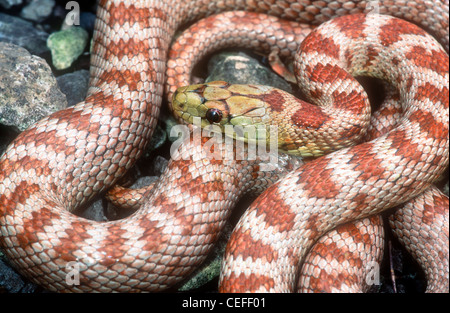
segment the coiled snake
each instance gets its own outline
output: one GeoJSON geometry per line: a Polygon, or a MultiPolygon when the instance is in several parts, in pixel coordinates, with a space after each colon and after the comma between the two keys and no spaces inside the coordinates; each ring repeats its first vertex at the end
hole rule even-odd
{"type": "MultiPolygon", "coordinates": [[[[191,140],[178,151],[182,157],[171,161],[165,173],[143,205],[135,214],[123,220],[101,223],[85,220],[70,213],[113,185],[139,158],[156,124],[163,92],[166,55],[175,30],[183,23],[220,11],[242,9],[251,10],[318,24],[329,16],[363,11],[367,2],[345,2],[337,8],[335,2],[322,1],[305,4],[280,0],[245,4],[238,1],[151,1],[141,4],[130,1],[100,1],[92,57],[90,86],[86,100],[71,108],[52,114],[24,132],[10,145],[0,161],[0,216],[1,246],[11,262],[20,272],[45,288],[57,291],[150,291],[163,290],[177,283],[204,260],[232,207],[244,189],[258,189],[261,182],[275,181],[296,165],[291,159],[280,160],[280,168],[272,173],[259,172],[258,160],[229,162],[206,158],[203,150],[191,140]],[[67,265],[75,261],[79,266],[80,284],[67,284],[67,265]],[[259,177],[259,184],[250,182],[259,177]]],[[[296,266],[318,237],[337,225],[376,213],[403,203],[424,192],[444,169],[448,161],[448,56],[438,44],[417,28],[401,23],[407,36],[389,34],[391,19],[384,19],[381,26],[388,35],[383,47],[399,46],[393,55],[388,48],[385,57],[402,66],[398,72],[378,70],[399,86],[404,112],[400,126],[373,141],[342,150],[309,162],[287,175],[263,193],[241,219],[228,244],[221,280],[221,291],[279,291],[295,289],[296,266]],[[404,42],[412,42],[412,47],[403,49],[404,42]]],[[[423,25],[434,31],[448,49],[448,1],[435,4],[423,25]]],[[[367,65],[377,69],[378,50],[376,45],[368,50],[367,65]]],[[[380,1],[380,9],[413,17],[386,1],[380,1]]],[[[326,58],[340,52],[339,44],[326,37],[334,49],[320,50],[326,58]]],[[[339,30],[351,38],[364,31],[343,27],[339,30]]],[[[421,198],[425,206],[439,196],[432,191],[421,198]]],[[[317,84],[324,85],[331,75],[315,77],[317,84]]],[[[304,44],[304,53],[313,55],[315,47],[304,44]]],[[[424,3],[416,0],[411,7],[419,10],[424,3]]],[[[336,99],[347,93],[340,89],[336,99]]],[[[315,73],[311,66],[305,72],[315,73]]],[[[448,276],[448,249],[446,270],[448,276]]]]}

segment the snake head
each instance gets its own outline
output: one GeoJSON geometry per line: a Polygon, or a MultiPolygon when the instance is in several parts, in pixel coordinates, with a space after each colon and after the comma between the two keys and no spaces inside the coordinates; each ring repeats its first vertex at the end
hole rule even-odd
{"type": "Polygon", "coordinates": [[[206,128],[210,125],[216,125],[221,132],[230,135],[234,138],[248,142],[253,139],[257,140],[263,136],[268,140],[268,130],[271,119],[267,108],[267,104],[264,100],[264,96],[271,87],[256,85],[245,85],[231,84],[221,81],[212,82],[181,87],[177,89],[173,96],[172,103],[174,114],[185,122],[190,124],[194,124],[194,117],[200,118],[202,128],[206,128]]]}

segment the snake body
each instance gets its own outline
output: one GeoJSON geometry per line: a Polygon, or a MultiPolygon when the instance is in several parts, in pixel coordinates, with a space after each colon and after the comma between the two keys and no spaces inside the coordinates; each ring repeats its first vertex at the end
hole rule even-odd
{"type": "MultiPolygon", "coordinates": [[[[141,209],[127,219],[103,223],[86,220],[70,213],[113,185],[139,158],[155,127],[163,92],[166,55],[175,30],[182,24],[219,11],[245,9],[317,24],[332,16],[365,10],[366,2],[345,2],[337,8],[335,2],[321,1],[301,4],[289,1],[262,2],[256,6],[238,1],[193,1],[179,3],[175,1],[150,1],[137,4],[130,1],[101,1],[98,9],[92,57],[90,86],[86,100],[71,108],[53,114],[23,132],[8,148],[0,160],[0,244],[10,261],[20,272],[45,288],[56,291],[152,291],[163,290],[179,282],[204,260],[228,214],[228,209],[240,197],[243,190],[258,189],[258,185],[276,180],[285,172],[295,167],[290,160],[273,173],[259,173],[259,160],[237,162],[208,159],[201,148],[206,142],[184,144],[178,155],[187,157],[172,161],[141,209]],[[68,264],[79,265],[80,284],[68,284],[68,264]],[[250,182],[250,178],[260,178],[256,184],[250,182]]],[[[295,289],[296,266],[317,237],[341,223],[373,214],[402,203],[422,193],[444,169],[448,160],[448,57],[443,49],[420,30],[402,22],[405,32],[420,39],[400,56],[392,49],[385,55],[396,63],[406,62],[404,71],[386,74],[391,82],[398,83],[404,99],[404,116],[399,127],[374,141],[339,151],[301,166],[264,192],[242,218],[229,243],[221,279],[221,291],[270,291],[295,289]],[[269,209],[277,206],[279,210],[275,213],[269,209]]],[[[445,14],[428,15],[425,21],[418,21],[434,31],[448,48],[448,21],[444,16],[448,9],[448,2],[437,3],[429,10],[445,14]]],[[[403,46],[402,37],[389,32],[389,19],[385,19],[386,47],[403,46]]],[[[414,15],[408,10],[401,12],[388,1],[381,1],[381,9],[396,14],[414,15]]],[[[344,28],[338,30],[351,37],[359,31],[344,28]]],[[[313,48],[304,44],[304,56],[313,55],[313,48]]],[[[408,8],[419,9],[422,2],[416,1],[408,8]]],[[[368,59],[380,57],[374,48],[368,59]]],[[[316,83],[323,85],[325,78],[317,78],[316,83]]],[[[341,51],[335,41],[336,51],[341,51]]]]}

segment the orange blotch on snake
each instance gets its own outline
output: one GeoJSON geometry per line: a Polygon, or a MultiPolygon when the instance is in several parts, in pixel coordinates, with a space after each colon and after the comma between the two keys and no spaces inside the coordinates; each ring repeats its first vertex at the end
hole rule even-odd
{"type": "Polygon", "coordinates": [[[426,33],[422,29],[408,22],[404,21],[400,19],[390,19],[385,25],[380,26],[380,33],[384,34],[380,38],[380,42],[385,46],[389,46],[403,38],[405,34],[423,35],[426,33]]]}
{"type": "Polygon", "coordinates": [[[293,114],[291,118],[292,123],[300,128],[307,128],[305,129],[312,128],[317,129],[321,127],[330,117],[325,113],[323,111],[320,107],[310,104],[304,103],[304,105],[293,114]]]}
{"type": "Polygon", "coordinates": [[[333,39],[325,37],[318,32],[314,32],[309,35],[309,40],[303,42],[299,50],[303,53],[318,53],[325,54],[333,58],[339,58],[340,46],[335,43],[333,39]]]}
{"type": "Polygon", "coordinates": [[[284,105],[283,103],[285,100],[281,93],[276,90],[274,90],[269,93],[265,95],[263,101],[267,102],[270,106],[273,111],[280,112],[284,109],[284,105]]]}
{"type": "Polygon", "coordinates": [[[431,53],[426,48],[419,46],[415,46],[410,49],[410,51],[404,55],[406,58],[411,60],[415,65],[431,70],[443,76],[448,74],[449,68],[449,60],[448,56],[444,51],[440,50],[432,50],[431,53]]]}
{"type": "Polygon", "coordinates": [[[340,30],[343,33],[349,38],[364,38],[367,36],[364,32],[364,27],[360,27],[365,23],[366,19],[366,15],[362,14],[355,14],[351,15],[343,16],[334,21],[334,23],[340,30]]]}

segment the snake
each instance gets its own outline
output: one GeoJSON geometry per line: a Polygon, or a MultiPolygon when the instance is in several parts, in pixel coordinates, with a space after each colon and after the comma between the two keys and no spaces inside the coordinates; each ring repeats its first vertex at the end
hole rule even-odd
{"type": "MultiPolygon", "coordinates": [[[[229,210],[242,195],[243,190],[255,190],[261,194],[241,218],[228,243],[220,281],[220,291],[284,291],[295,289],[297,266],[316,239],[338,225],[383,211],[423,195],[418,201],[428,210],[433,207],[429,199],[441,197],[430,185],[444,170],[448,160],[448,56],[441,46],[418,28],[399,22],[407,34],[406,39],[390,33],[389,19],[383,18],[386,34],[385,47],[403,46],[410,37],[419,37],[420,41],[413,41],[411,50],[395,49],[395,55],[386,54],[404,70],[388,74],[390,80],[400,85],[401,97],[405,97],[403,118],[397,128],[374,140],[328,154],[300,166],[293,157],[279,155],[278,168],[271,172],[260,172],[261,160],[217,160],[202,149],[211,139],[196,142],[189,137],[173,157],[159,181],[145,198],[141,208],[126,219],[99,223],[72,214],[114,185],[141,156],[156,126],[163,95],[167,55],[172,38],[180,26],[222,11],[248,10],[317,25],[336,16],[349,14],[351,20],[366,9],[367,1],[351,1],[340,3],[332,1],[266,1],[262,2],[222,1],[103,1],[98,6],[91,59],[90,85],[86,99],[77,105],[46,117],[23,132],[10,144],[0,160],[0,245],[12,265],[22,274],[48,290],[63,292],[129,292],[166,290],[180,282],[204,261],[229,215],[229,210]],[[75,284],[69,279],[74,267],[78,280],[75,284]]],[[[431,30],[448,50],[448,1],[430,3],[416,0],[402,10],[389,1],[379,1],[381,12],[410,19],[431,30]],[[423,21],[423,14],[413,14],[425,7],[430,12],[423,21]]],[[[362,33],[356,29],[343,27],[342,32],[351,37],[362,33]]],[[[334,43],[335,50],[321,49],[326,54],[340,51],[339,44],[334,43]]],[[[370,50],[369,59],[378,57],[375,44],[370,50]]],[[[304,55],[313,54],[313,45],[305,47],[304,55]]],[[[331,76],[315,77],[318,85],[331,76]]],[[[433,225],[427,212],[422,219],[433,225]]]]}
{"type": "MultiPolygon", "coordinates": [[[[309,104],[298,100],[288,93],[278,89],[264,86],[233,85],[223,82],[212,82],[205,84],[200,84],[179,88],[174,95],[173,108],[178,118],[192,124],[194,116],[201,117],[200,126],[205,127],[212,125],[217,126],[219,132],[224,131],[227,126],[277,126],[279,131],[278,146],[283,150],[287,146],[286,142],[295,149],[287,152],[307,157],[324,154],[327,149],[334,151],[348,144],[350,137],[346,134],[342,143],[336,137],[328,141],[326,137],[335,135],[342,131],[342,125],[337,125],[340,129],[334,129],[327,121],[319,123],[321,129],[328,129],[332,134],[318,134],[323,137],[318,138],[316,131],[310,124],[306,130],[304,123],[299,126],[294,113],[311,112],[309,104]],[[314,138],[314,143],[307,142],[309,138],[314,138]],[[318,143],[324,146],[318,147],[318,143]]],[[[374,260],[378,260],[379,251],[358,252],[352,260],[348,247],[345,252],[330,248],[330,246],[340,245],[341,249],[346,246],[345,239],[341,238],[341,243],[336,244],[339,240],[340,232],[334,232],[321,240],[328,241],[327,247],[328,251],[322,247],[321,253],[323,257],[317,252],[319,248],[314,247],[305,262],[309,268],[302,271],[309,273],[315,273],[316,277],[302,275],[299,289],[303,291],[319,290],[324,291],[332,291],[338,284],[341,290],[352,291],[360,290],[363,285],[361,278],[368,274],[349,275],[356,268],[355,264],[362,261],[362,255],[374,255],[374,260]],[[353,263],[345,279],[341,278],[342,272],[329,265],[343,263],[341,259],[346,259],[347,264],[353,263]],[[307,286],[315,283],[314,288],[307,289],[307,286]],[[322,262],[322,268],[316,265],[322,262]]],[[[219,47],[223,41],[230,41],[237,28],[240,30],[240,37],[244,33],[253,40],[257,40],[259,33],[254,34],[254,27],[242,24],[249,23],[262,24],[271,17],[264,16],[259,18],[247,13],[228,13],[220,16],[214,16],[200,22],[189,32],[174,45],[179,52],[175,53],[169,62],[176,64],[178,58],[189,59],[182,56],[180,52],[190,51],[185,47],[187,43],[206,54],[217,48],[203,45],[196,34],[198,29],[203,29],[211,42],[217,42],[219,47]],[[223,23],[239,17],[240,24],[231,27],[230,22],[223,23]],[[224,23],[227,27],[221,27],[224,23]]],[[[389,93],[383,108],[377,112],[378,116],[370,122],[373,127],[365,137],[369,140],[377,137],[393,128],[388,119],[384,120],[382,115],[388,115],[383,110],[390,114],[399,113],[397,94],[389,93]]],[[[433,241],[440,242],[440,247],[446,247],[446,202],[446,198],[440,195],[438,191],[434,190],[428,196],[444,199],[444,203],[436,207],[437,213],[430,211],[425,214],[436,215],[436,232],[441,234],[441,238],[433,237],[433,241]]],[[[356,233],[360,227],[360,233],[353,237],[360,237],[358,242],[353,241],[347,245],[362,245],[362,233],[368,233],[365,229],[369,226],[376,230],[379,225],[379,220],[365,220],[359,225],[346,225],[353,228],[356,233]]],[[[352,116],[345,118],[352,121],[353,126],[368,122],[367,103],[358,111],[354,111],[356,118],[352,116]]],[[[440,268],[434,274],[428,273],[429,281],[429,291],[436,290],[435,285],[432,281],[438,282],[447,265],[443,262],[435,267],[440,268]]],[[[177,76],[169,74],[169,79],[177,81],[176,86],[189,81],[189,75],[184,74],[175,64],[171,70],[177,76]]],[[[439,256],[448,254],[445,249],[439,248],[433,256],[439,260],[439,256]]],[[[416,199],[409,206],[418,206],[423,208],[423,200],[416,199]]],[[[422,254],[419,258],[427,259],[422,265],[435,263],[432,259],[422,254]]],[[[316,111],[308,117],[307,123],[322,113],[316,111]]],[[[193,64],[189,64],[189,60],[182,60],[183,67],[192,68],[193,64]]],[[[286,25],[277,30],[269,29],[269,33],[283,32],[286,25]]],[[[362,72],[371,72],[356,63],[355,67],[362,72]]],[[[325,105],[326,116],[332,116],[328,112],[330,105],[325,105]]],[[[379,232],[372,230],[372,235],[381,236],[379,232]]],[[[374,237],[373,241],[380,241],[380,237],[374,237]]],[[[345,112],[339,111],[339,115],[345,116],[345,112]]],[[[391,219],[391,225],[395,225],[395,219],[391,219]]],[[[313,88],[306,86],[305,92],[313,88]]],[[[342,100],[338,104],[345,106],[342,100]]],[[[415,214],[424,213],[418,210],[415,214]]],[[[437,290],[448,290],[447,287],[437,290]]],[[[330,118],[334,124],[335,118],[330,118]]],[[[353,92],[356,88],[350,88],[353,92]]],[[[264,128],[264,134],[268,129],[264,128]]],[[[248,138],[240,138],[248,141],[248,138]]],[[[345,51],[342,55],[349,53],[345,51]]],[[[348,237],[347,233],[343,237],[348,237]]],[[[355,142],[359,141],[358,137],[355,142]]]]}

